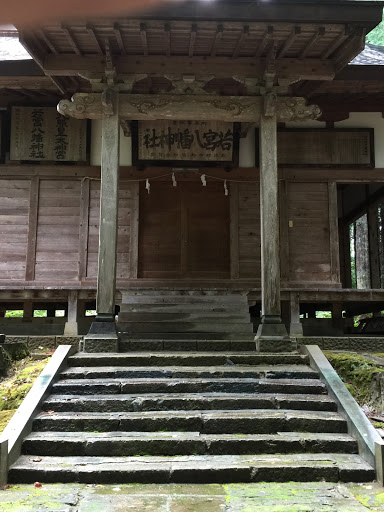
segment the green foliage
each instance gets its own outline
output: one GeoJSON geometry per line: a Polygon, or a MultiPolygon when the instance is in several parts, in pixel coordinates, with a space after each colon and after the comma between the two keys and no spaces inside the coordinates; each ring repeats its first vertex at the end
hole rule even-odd
{"type": "Polygon", "coordinates": [[[364,405],[368,397],[375,374],[384,371],[384,369],[379,367],[372,361],[364,357],[357,354],[347,353],[342,353],[324,352],[325,355],[334,368],[346,385],[352,395],[360,405],[364,405]]]}
{"type": "Polygon", "coordinates": [[[5,314],[5,317],[8,318],[19,318],[23,317],[23,310],[7,310],[5,314]]]}

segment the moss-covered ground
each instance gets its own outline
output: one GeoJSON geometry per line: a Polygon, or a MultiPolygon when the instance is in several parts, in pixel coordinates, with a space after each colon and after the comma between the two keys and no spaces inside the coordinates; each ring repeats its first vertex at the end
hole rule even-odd
{"type": "Polygon", "coordinates": [[[47,363],[49,358],[39,361],[35,360],[28,356],[27,358],[14,362],[8,374],[8,376],[0,381],[0,432],[2,432],[16,410],[31,388],[33,384],[47,363]]]}
{"type": "Polygon", "coordinates": [[[376,374],[384,372],[384,368],[378,365],[373,361],[357,353],[340,353],[325,351],[324,354],[337,372],[354,398],[361,406],[367,403],[372,387],[372,383],[376,374]]]}

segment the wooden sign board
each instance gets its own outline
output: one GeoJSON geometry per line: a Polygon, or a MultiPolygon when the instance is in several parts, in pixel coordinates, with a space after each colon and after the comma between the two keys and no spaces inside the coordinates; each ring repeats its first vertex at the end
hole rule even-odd
{"type": "Polygon", "coordinates": [[[277,141],[278,165],[284,167],[334,167],[345,168],[374,167],[374,130],[369,128],[337,128],[333,129],[283,128],[278,130],[277,141]]]}
{"type": "Polygon", "coordinates": [[[132,150],[133,165],[155,165],[191,167],[195,166],[238,166],[239,142],[240,127],[238,123],[234,123],[215,121],[197,121],[156,120],[152,121],[133,121],[131,126],[132,138],[132,150]]]}
{"type": "Polygon", "coordinates": [[[86,120],[80,120],[65,117],[57,112],[55,107],[12,107],[11,124],[11,136],[10,159],[15,160],[44,161],[74,161],[85,162],[87,141],[86,126],[86,120]]]}

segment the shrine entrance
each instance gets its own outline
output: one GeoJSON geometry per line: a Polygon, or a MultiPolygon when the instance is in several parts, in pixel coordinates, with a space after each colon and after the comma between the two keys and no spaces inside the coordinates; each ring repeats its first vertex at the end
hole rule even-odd
{"type": "Polygon", "coordinates": [[[204,187],[200,181],[180,181],[175,188],[170,181],[162,182],[151,181],[150,194],[145,187],[145,182],[140,185],[139,263],[138,278],[166,278],[230,279],[229,198],[224,194],[223,183],[208,182],[204,187]]]}

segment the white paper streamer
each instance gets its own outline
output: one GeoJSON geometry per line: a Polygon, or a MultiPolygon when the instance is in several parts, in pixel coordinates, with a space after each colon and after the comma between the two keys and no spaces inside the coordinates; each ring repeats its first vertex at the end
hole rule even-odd
{"type": "Polygon", "coordinates": [[[175,176],[175,175],[176,174],[172,173],[172,179],[173,187],[176,187],[177,186],[177,182],[175,176]]]}
{"type": "Polygon", "coordinates": [[[205,174],[201,175],[201,177],[202,184],[205,188],[206,184],[206,175],[205,174]]]}
{"type": "Polygon", "coordinates": [[[225,179],[224,184],[225,197],[226,196],[228,196],[228,193],[227,182],[225,179]]]}
{"type": "Polygon", "coordinates": [[[148,179],[146,179],[146,185],[145,187],[148,193],[149,195],[150,193],[150,184],[148,179]]]}

